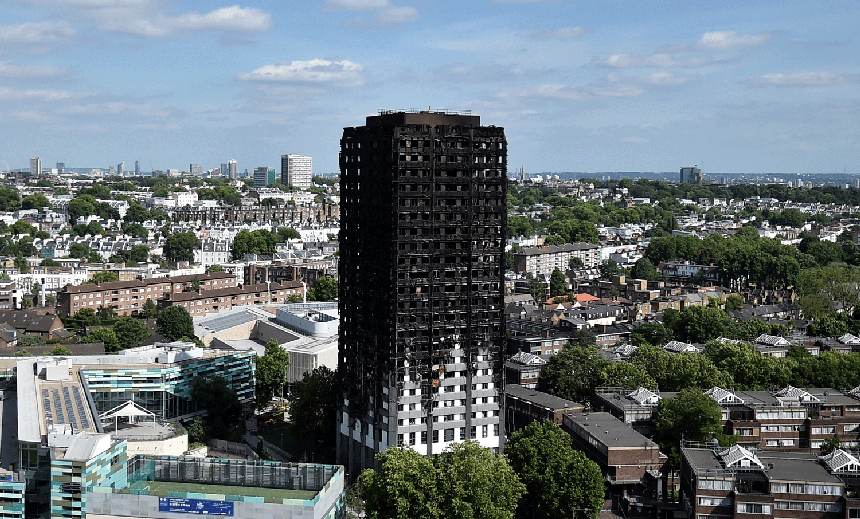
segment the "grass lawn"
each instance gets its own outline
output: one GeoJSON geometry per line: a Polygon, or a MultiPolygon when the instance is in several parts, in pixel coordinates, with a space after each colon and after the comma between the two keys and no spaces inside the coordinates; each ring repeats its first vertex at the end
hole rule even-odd
{"type": "Polygon", "coordinates": [[[148,481],[135,484],[136,488],[148,488],[149,495],[168,497],[169,492],[211,494],[220,495],[255,496],[278,501],[285,499],[312,499],[317,493],[313,491],[294,490],[254,487],[211,485],[192,483],[148,481]]]}

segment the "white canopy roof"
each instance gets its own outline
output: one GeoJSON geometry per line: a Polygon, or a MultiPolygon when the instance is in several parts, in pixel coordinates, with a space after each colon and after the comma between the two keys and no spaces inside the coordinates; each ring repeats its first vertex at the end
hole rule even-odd
{"type": "Polygon", "coordinates": [[[106,419],[120,417],[136,417],[143,416],[155,418],[155,413],[152,413],[133,401],[130,400],[100,415],[100,419],[104,420],[106,419]]]}

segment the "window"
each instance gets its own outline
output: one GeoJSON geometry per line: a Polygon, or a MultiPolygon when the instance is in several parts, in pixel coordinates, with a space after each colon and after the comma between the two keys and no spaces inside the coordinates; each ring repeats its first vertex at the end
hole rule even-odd
{"type": "Polygon", "coordinates": [[[445,429],[444,436],[446,442],[449,442],[454,441],[454,429],[445,429]]]}
{"type": "Polygon", "coordinates": [[[703,496],[698,498],[699,506],[732,506],[732,497],[727,497],[723,498],[717,497],[703,496]]]}
{"type": "Polygon", "coordinates": [[[772,483],[771,486],[771,493],[787,493],[788,491],[788,487],[787,483],[772,483]]]}
{"type": "Polygon", "coordinates": [[[732,481],[728,480],[708,480],[704,479],[698,481],[698,489],[721,490],[732,490],[732,481]]]}
{"type": "Polygon", "coordinates": [[[737,513],[762,514],[772,514],[772,508],[770,504],[750,503],[738,503],[737,508],[737,513]]]}

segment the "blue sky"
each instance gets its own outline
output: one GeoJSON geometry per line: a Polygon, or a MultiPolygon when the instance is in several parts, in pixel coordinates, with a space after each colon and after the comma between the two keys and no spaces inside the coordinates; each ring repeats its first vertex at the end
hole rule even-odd
{"type": "Polygon", "coordinates": [[[283,152],[312,155],[316,173],[337,171],[338,141],[343,127],[360,125],[379,109],[432,108],[466,110],[481,115],[483,123],[506,127],[510,170],[523,166],[529,171],[674,171],[695,163],[712,172],[860,172],[860,56],[857,38],[860,3],[853,1],[554,1],[323,0],[296,2],[257,0],[235,5],[229,0],[0,0],[0,168],[28,168],[30,157],[41,156],[46,167],[63,160],[69,167],[106,167],[124,160],[128,169],[140,158],[142,169],[188,168],[190,162],[212,168],[236,158],[240,171],[264,165],[276,167],[283,152]]]}

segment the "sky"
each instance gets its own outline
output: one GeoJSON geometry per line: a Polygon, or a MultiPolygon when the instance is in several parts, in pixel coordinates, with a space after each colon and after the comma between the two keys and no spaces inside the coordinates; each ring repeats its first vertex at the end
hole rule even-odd
{"type": "Polygon", "coordinates": [[[187,169],[192,162],[209,169],[235,158],[240,172],[260,166],[279,167],[281,154],[312,155],[314,173],[336,172],[342,127],[358,126],[381,109],[426,109],[471,110],[485,124],[506,128],[509,171],[522,167],[528,172],[678,171],[681,166],[699,165],[705,172],[860,173],[860,1],[842,1],[512,0],[253,0],[237,5],[228,0],[0,0],[0,168],[28,168],[30,157],[41,157],[46,168],[63,161],[67,167],[103,167],[140,160],[141,169],[187,169]]]}

